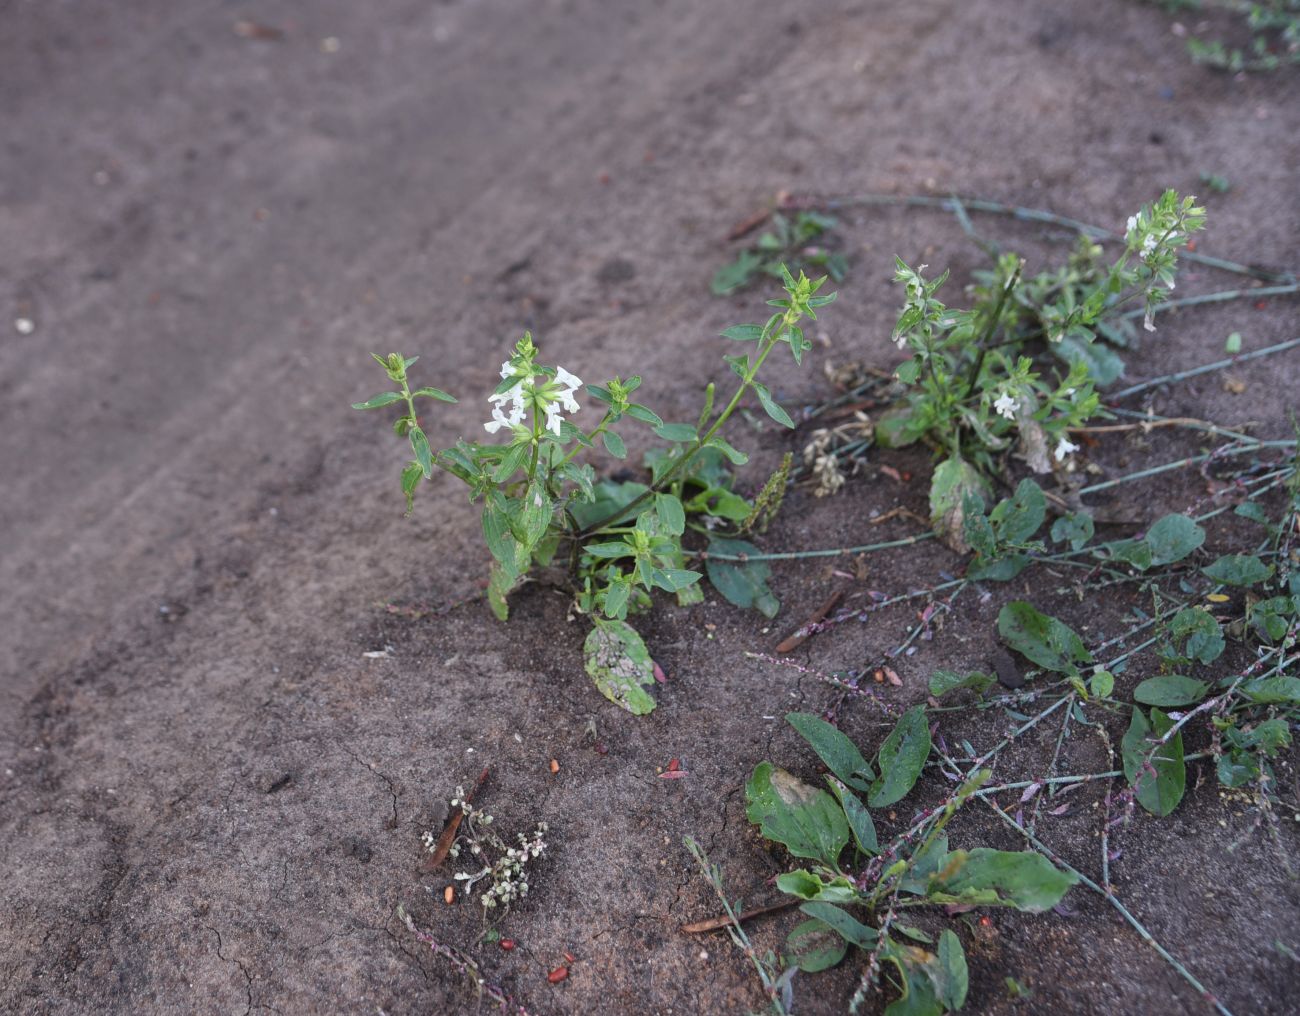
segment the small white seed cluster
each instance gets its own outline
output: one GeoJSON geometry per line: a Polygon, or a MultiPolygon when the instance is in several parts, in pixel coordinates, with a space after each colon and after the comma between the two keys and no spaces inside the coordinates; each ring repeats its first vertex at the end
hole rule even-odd
{"type": "MultiPolygon", "coordinates": [[[[487,880],[491,885],[480,895],[484,908],[506,907],[526,896],[529,890],[525,866],[545,854],[547,847],[545,837],[548,827],[546,823],[539,823],[530,837],[517,833],[518,846],[510,847],[489,828],[494,821],[493,816],[473,807],[466,799],[463,787],[458,786],[450,804],[453,809],[459,808],[464,816],[457,836],[450,849],[450,857],[459,858],[463,850],[485,865],[476,872],[457,872],[453,879],[464,884],[462,890],[467,896],[477,882],[487,880]],[[496,860],[486,863],[490,851],[497,854],[496,860]]],[[[438,836],[430,830],[422,834],[422,844],[431,853],[436,850],[438,836]]]]}

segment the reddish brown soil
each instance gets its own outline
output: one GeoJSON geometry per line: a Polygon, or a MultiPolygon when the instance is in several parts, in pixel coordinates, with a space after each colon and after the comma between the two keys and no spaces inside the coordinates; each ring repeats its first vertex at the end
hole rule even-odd
{"type": "MultiPolygon", "coordinates": [[[[394,482],[401,452],[381,421],[346,408],[377,388],[371,349],[422,353],[419,378],[463,395],[429,422],[439,443],[476,429],[506,343],[530,326],[549,356],[590,379],[642,371],[648,403],[684,419],[707,379],[724,377],[718,329],[759,313],[761,293],[717,301],[706,290],[729,229],[782,189],[814,193],[957,191],[1055,210],[1112,227],[1167,185],[1196,191],[1201,170],[1228,177],[1201,248],[1238,260],[1295,266],[1300,222],[1300,87],[1294,74],[1233,79],[1191,64],[1160,9],[1133,3],[843,2],[791,5],[573,0],[220,5],[147,1],[105,13],[84,6],[4,3],[0,164],[0,533],[0,1009],[21,1013],[472,1012],[473,993],[394,920],[399,902],[537,1013],[724,1013],[762,1007],[752,970],[724,938],[687,939],[676,926],[718,911],[680,842],[695,835],[749,903],[776,899],[765,880],[786,863],[746,826],[741,785],[754,763],[769,757],[811,777],[812,757],[775,715],[832,701],[825,685],[743,655],[773,645],[837,585],[895,592],[931,584],[962,561],[934,545],[872,556],[865,583],[839,578],[820,560],[777,566],[773,584],[787,606],[774,626],[719,602],[658,612],[642,629],[669,676],[652,716],[634,719],[599,698],[579,665],[584,626],[566,622],[566,600],[539,586],[520,592],[505,628],[478,602],[416,621],[384,613],[382,602],[442,604],[477,593],[485,565],[474,507],[445,481],[428,488],[407,520],[394,482]],[[519,949],[477,948],[478,909],[441,903],[444,878],[417,878],[421,832],[439,821],[438,803],[489,764],[483,802],[507,831],[547,820],[552,844],[527,900],[501,924],[519,949]],[[241,17],[284,29],[280,41],[237,34],[241,17]],[[575,956],[567,981],[546,983],[566,951],[575,956]],[[656,778],[674,756],[690,776],[656,778]]],[[[1297,847],[1289,810],[1277,845],[1197,767],[1188,799],[1169,820],[1136,819],[1112,874],[1121,900],[1235,1013],[1291,1012],[1300,969],[1273,942],[1300,948],[1298,890],[1278,858],[1297,847]]],[[[995,935],[969,944],[972,1012],[1174,1013],[1208,1008],[1101,898],[1074,890],[1068,916],[992,916],[995,935]],[[1006,1001],[1006,974],[1034,992],[1029,1002],[1006,1001]]],[[[892,364],[892,254],[955,269],[950,300],[982,256],[943,213],[866,210],[845,218],[854,267],[810,365],[780,367],[774,384],[792,406],[825,399],[824,361],[892,364]]],[[[931,670],[982,663],[1001,601],[1028,595],[1096,640],[1119,631],[1132,599],[1057,594],[1066,579],[1034,572],[989,597],[964,596],[940,633],[899,664],[898,704],[921,699],[931,670]]],[[[923,506],[928,460],[912,454],[880,458],[915,476],[903,486],[871,470],[831,501],[796,492],[764,544],[775,551],[840,546],[909,535],[913,522],[864,525],[870,511],[923,506]]],[[[1129,361],[1137,380],[1216,359],[1230,330],[1255,349],[1296,335],[1295,301],[1183,312],[1129,361]]],[[[1158,393],[1157,410],[1285,434],[1300,375],[1296,352],[1235,367],[1241,395],[1211,376],[1158,393]]],[[[794,658],[825,670],[864,666],[903,638],[911,607],[819,635],[794,658]]],[[[1164,433],[1107,437],[1090,454],[1109,476],[1184,454],[1204,442],[1164,433]]],[[[1205,484],[1191,473],[1122,490],[1115,503],[1139,524],[1200,502],[1205,484]]],[[[1097,875],[1100,788],[1043,835],[1082,870],[1097,875]]],[[[796,980],[799,1013],[843,1012],[857,966],[796,980]]],[[[954,844],[1018,846],[994,816],[974,809],[953,824],[954,844]]],[[[1057,251],[1038,230],[981,217],[980,230],[1041,259],[1057,251]]],[[[988,746],[1006,729],[1000,713],[944,718],[945,735],[988,746]]],[[[791,441],[738,424],[734,443],[761,447],[748,487],[791,441]]],[[[1000,777],[1040,772],[1053,732],[1001,761],[1000,777]]],[[[871,751],[885,729],[875,714],[853,705],[843,723],[871,751]]],[[[1060,771],[1105,768],[1100,741],[1077,740],[1060,771]]],[[[795,919],[789,914],[755,923],[755,942],[776,948],[795,919]]],[[[1199,268],[1179,288],[1206,292],[1240,281],[1199,268]]],[[[1241,541],[1228,523],[1213,527],[1208,551],[1241,541]]],[[[1296,770],[1284,763],[1281,792],[1294,806],[1296,770]]]]}

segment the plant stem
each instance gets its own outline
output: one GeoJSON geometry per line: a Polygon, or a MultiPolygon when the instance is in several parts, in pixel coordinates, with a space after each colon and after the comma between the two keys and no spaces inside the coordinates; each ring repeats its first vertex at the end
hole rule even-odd
{"type": "Polygon", "coordinates": [[[1065,861],[1027,830],[1019,825],[994,802],[986,798],[985,802],[997,816],[1022,835],[1037,850],[1064,870],[1075,875],[1082,884],[1096,892],[1107,900],[1148,944],[1190,985],[1223,1016],[1231,1016],[1231,1012],[1192,974],[1167,951],[1117,898],[1113,893],[1099,885],[1065,861]]]}
{"type": "Polygon", "coordinates": [[[788,309],[779,322],[762,341],[762,348],[755,362],[750,366],[733,396],[706,433],[702,436],[697,435],[694,446],[686,452],[654,483],[644,492],[627,505],[588,527],[578,534],[579,539],[585,538],[611,522],[626,515],[653,497],[656,492],[662,491],[669,482],[717,433],[737,407],[747,390],[751,387],[759,369],[782,335],[797,322],[798,316],[792,309],[788,309]]]}
{"type": "MultiPolygon", "coordinates": [[[[1103,228],[1055,213],[978,198],[965,198],[960,200],[963,210],[1005,215],[1021,220],[1063,227],[1101,241],[1120,241],[1123,237],[1103,228]]],[[[905,196],[868,193],[824,200],[809,199],[801,203],[792,203],[786,207],[823,208],[833,210],[860,206],[890,206],[938,208],[956,215],[957,199],[925,196],[905,196]]],[[[1180,259],[1269,282],[1280,283],[1296,283],[1295,272],[1270,270],[1226,260],[1184,249],[1179,255],[1180,259]]]]}
{"type": "Polygon", "coordinates": [[[995,331],[1000,320],[1005,303],[1018,281],[1023,263],[1021,261],[1005,284],[989,321],[978,341],[978,353],[968,377],[965,391],[962,397],[963,402],[970,397],[978,380],[987,350],[987,343],[995,331]]]}
{"type": "Polygon", "coordinates": [[[1242,354],[1184,371],[1158,377],[1109,394],[1110,399],[1119,399],[1167,383],[1178,381],[1235,365],[1239,363],[1285,351],[1300,346],[1300,336],[1262,349],[1242,354]]]}

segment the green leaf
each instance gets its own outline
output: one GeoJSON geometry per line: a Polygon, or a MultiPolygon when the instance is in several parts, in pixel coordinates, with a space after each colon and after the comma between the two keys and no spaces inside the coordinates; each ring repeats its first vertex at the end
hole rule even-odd
{"type": "Polygon", "coordinates": [[[838,903],[854,903],[859,901],[860,897],[852,882],[843,875],[837,876],[827,882],[818,875],[806,870],[798,869],[777,877],[776,884],[781,891],[806,900],[819,900],[838,903]]]}
{"type": "Polygon", "coordinates": [[[936,984],[938,1000],[947,1010],[954,1011],[961,1009],[965,1002],[969,987],[969,975],[967,962],[961,942],[955,933],[949,929],[945,929],[940,934],[938,949],[939,966],[943,974],[943,982],[936,984]]]}
{"type": "Polygon", "coordinates": [[[413,507],[414,493],[423,474],[423,470],[419,463],[412,463],[403,470],[401,476],[401,485],[406,501],[406,514],[410,514],[413,507]]]}
{"type": "Polygon", "coordinates": [[[663,425],[663,420],[655,413],[644,405],[634,403],[628,405],[626,412],[632,418],[657,428],[663,425]]]}
{"type": "Polygon", "coordinates": [[[1079,880],[1077,875],[1058,868],[1044,856],[1034,851],[1004,851],[986,848],[977,848],[969,851],[958,850],[948,853],[937,876],[931,880],[927,898],[945,902],[971,902],[983,905],[1005,905],[1030,913],[1041,913],[1057,905],[1066,893],[1079,880]]]}
{"type": "Polygon", "coordinates": [[[745,465],[749,458],[747,454],[740,452],[719,436],[714,436],[708,443],[708,447],[716,448],[723,453],[730,462],[734,465],[745,465]]]}
{"type": "Polygon", "coordinates": [[[827,783],[843,809],[853,837],[862,852],[873,855],[879,853],[877,834],[873,822],[867,809],[853,792],[836,779],[828,776],[827,783]]]}
{"type": "Polygon", "coordinates": [[[489,502],[484,508],[481,518],[485,540],[491,553],[500,564],[507,577],[512,581],[518,578],[526,565],[527,555],[521,548],[511,530],[509,519],[505,514],[489,502]]]}
{"type": "Polygon", "coordinates": [[[720,333],[722,337],[738,341],[757,341],[762,338],[765,330],[763,326],[755,324],[744,324],[730,327],[720,333]]]}
{"type": "Polygon", "coordinates": [[[982,504],[987,494],[987,485],[973,465],[960,458],[948,458],[936,467],[931,481],[930,498],[930,518],[935,531],[947,546],[959,553],[967,553],[970,548],[965,539],[964,517],[969,498],[974,497],[982,504]]]}
{"type": "Polygon", "coordinates": [[[849,830],[842,810],[829,793],[802,782],[784,770],[763,761],[756,767],[746,787],[747,815],[750,822],[758,825],[763,836],[784,845],[792,855],[815,860],[834,870],[838,870],[838,859],[849,839],[849,830]]]}
{"type": "Polygon", "coordinates": [[[879,933],[876,929],[863,924],[844,910],[832,903],[821,901],[809,901],[800,905],[800,911],[812,918],[819,920],[832,929],[847,942],[860,948],[869,950],[875,947],[879,939],[879,933]]]}
{"type": "Polygon", "coordinates": [[[881,777],[873,783],[868,798],[868,804],[873,808],[883,808],[900,800],[908,794],[919,777],[931,750],[931,737],[924,707],[918,704],[907,711],[881,746],[878,756],[881,777]]]}
{"type": "Polygon", "coordinates": [[[656,704],[644,687],[654,685],[653,662],[639,634],[627,622],[593,617],[595,624],[584,645],[586,671],[602,694],[612,702],[635,715],[643,715],[652,711],[656,704]]]}
{"type": "Polygon", "coordinates": [[[591,556],[602,559],[614,559],[635,555],[635,549],[632,545],[622,540],[614,540],[584,546],[583,551],[591,556]]]}
{"type": "Polygon", "coordinates": [[[507,621],[509,609],[506,596],[518,585],[517,579],[512,579],[500,565],[494,561],[490,568],[487,594],[489,605],[494,615],[501,621],[507,621]]]}
{"type": "Polygon", "coordinates": [[[1247,501],[1238,505],[1234,510],[1234,514],[1251,520],[1265,526],[1271,526],[1271,523],[1267,515],[1259,504],[1253,501],[1247,501]]]}
{"type": "Polygon", "coordinates": [[[1122,561],[1131,565],[1141,571],[1145,571],[1151,567],[1153,556],[1151,548],[1144,540],[1130,539],[1112,542],[1109,546],[1110,555],[1115,560],[1122,561]]]}
{"type": "Polygon", "coordinates": [[[684,533],[686,524],[686,516],[681,502],[676,496],[666,493],[656,493],[654,500],[656,513],[667,534],[673,536],[679,536],[684,533]]]}
{"type": "Polygon", "coordinates": [[[1273,677],[1256,679],[1246,683],[1241,688],[1242,693],[1253,702],[1260,704],[1300,704],[1300,678],[1288,676],[1273,677]]]}
{"type": "Polygon", "coordinates": [[[1129,782],[1135,789],[1137,799],[1142,806],[1155,815],[1162,817],[1172,812],[1183,796],[1186,778],[1182,735],[1181,731],[1154,752],[1148,768],[1143,764],[1154,746],[1154,741],[1171,729],[1173,723],[1162,711],[1152,708],[1150,723],[1140,709],[1134,708],[1130,725],[1121,743],[1124,773],[1129,782]]]}
{"type": "Polygon", "coordinates": [[[851,739],[831,724],[813,714],[793,712],[786,714],[786,720],[805,739],[834,775],[846,785],[860,791],[867,791],[875,775],[871,768],[851,739]]]}
{"type": "Polygon", "coordinates": [[[1093,663],[1093,658],[1077,634],[1065,624],[1054,618],[1040,613],[1025,601],[1012,601],[1004,606],[999,613],[998,626],[1001,637],[1008,646],[1043,668],[1065,674],[1077,674],[1079,665],[1093,663]]]}
{"type": "Polygon", "coordinates": [[[970,688],[980,694],[992,684],[995,678],[991,675],[976,671],[964,674],[952,671],[938,670],[931,675],[928,684],[929,693],[937,698],[959,689],[970,688]]]}
{"type": "Polygon", "coordinates": [[[1133,694],[1135,701],[1148,705],[1167,707],[1174,707],[1195,704],[1204,698],[1210,686],[1205,682],[1180,675],[1161,675],[1144,680],[1135,689],[1133,694]]]}
{"type": "Polygon", "coordinates": [[[506,449],[492,473],[492,480],[497,483],[503,483],[511,478],[519,469],[523,467],[531,450],[530,444],[522,443],[512,445],[506,449]]]}
{"type": "Polygon", "coordinates": [[[828,969],[841,962],[847,952],[848,946],[841,936],[820,920],[809,920],[799,924],[787,936],[784,953],[801,971],[812,973],[828,969]]]}
{"type": "Polygon", "coordinates": [[[656,435],[665,440],[676,443],[686,443],[697,440],[697,434],[695,428],[688,424],[682,423],[666,423],[655,428],[656,435]]]}
{"type": "Polygon", "coordinates": [[[772,397],[769,389],[764,385],[754,382],[753,387],[764,410],[771,419],[788,428],[793,429],[796,425],[786,412],[772,397]]]}
{"type": "Polygon", "coordinates": [[[1283,638],[1291,627],[1291,618],[1300,612],[1300,596],[1278,596],[1255,603],[1248,613],[1250,622],[1264,641],[1275,642],[1283,638]]]}
{"type": "Polygon", "coordinates": [[[430,387],[423,387],[411,393],[413,397],[429,397],[449,403],[456,403],[457,399],[449,394],[436,388],[430,387]]]}
{"type": "MultiPolygon", "coordinates": [[[[645,485],[633,482],[617,483],[610,481],[602,481],[595,484],[593,501],[585,504],[570,504],[569,508],[580,527],[587,527],[603,520],[631,504],[649,489],[645,485]]],[[[617,516],[609,519],[609,525],[617,525],[622,516],[617,516]]]]}
{"type": "Polygon", "coordinates": [[[623,440],[617,433],[610,431],[604,431],[601,436],[604,446],[608,452],[616,458],[621,459],[626,458],[626,448],[623,440]]]}
{"type": "Polygon", "coordinates": [[[364,410],[383,407],[399,401],[403,401],[403,397],[400,393],[394,392],[385,392],[374,396],[365,402],[351,404],[353,409],[364,410]]]}
{"type": "Polygon", "coordinates": [[[1203,573],[1215,581],[1228,585],[1247,587],[1262,583],[1274,574],[1274,565],[1266,565],[1255,555],[1222,555],[1215,562],[1203,569],[1203,573]]]}
{"type": "Polygon", "coordinates": [[[429,478],[432,474],[432,452],[427,437],[419,427],[415,426],[409,431],[409,438],[416,461],[420,466],[424,477],[429,478]]]}
{"type": "Polygon", "coordinates": [[[750,251],[743,251],[735,261],[718,269],[711,282],[711,290],[716,295],[724,295],[744,286],[752,279],[762,263],[762,259],[750,251]]]}
{"type": "Polygon", "coordinates": [[[1024,479],[1019,484],[1013,496],[1000,502],[991,512],[989,519],[996,529],[1000,542],[1017,545],[1026,543],[1037,531],[1044,520],[1046,512],[1046,499],[1039,485],[1030,479],[1024,479]]]}
{"type": "Polygon", "coordinates": [[[1143,540],[1151,549],[1151,565],[1158,566],[1173,563],[1181,560],[1190,555],[1204,543],[1206,536],[1205,530],[1190,519],[1180,514],[1171,514],[1165,516],[1152,525],[1143,540]]]}
{"type": "MultiPolygon", "coordinates": [[[[766,561],[735,562],[718,560],[709,555],[705,562],[709,581],[720,594],[731,603],[743,609],[753,608],[771,619],[779,611],[780,603],[767,586],[770,570],[766,561]]],[[[760,553],[758,548],[747,541],[713,538],[708,545],[708,555],[721,554],[734,556],[760,553]]]]}
{"type": "Polygon", "coordinates": [[[1055,355],[1072,365],[1076,363],[1083,363],[1087,368],[1089,377],[1098,388],[1104,388],[1122,376],[1124,367],[1123,359],[1113,350],[1104,344],[1067,335],[1058,342],[1048,344],[1055,355]]]}
{"type": "Polygon", "coordinates": [[[1061,517],[1054,521],[1050,531],[1051,539],[1058,543],[1068,543],[1071,549],[1077,551],[1087,544],[1094,534],[1094,522],[1090,515],[1079,512],[1061,517]]]}
{"type": "Polygon", "coordinates": [[[1112,694],[1115,682],[1113,674],[1108,670],[1097,668],[1088,680],[1088,691],[1093,697],[1106,698],[1112,694]]]}
{"type": "Polygon", "coordinates": [[[911,946],[899,946],[887,939],[881,951],[881,958],[897,967],[902,980],[902,995],[884,1009],[884,1016],[941,1016],[945,1009],[936,994],[936,984],[942,977],[937,957],[926,950],[911,946]]]}
{"type": "Polygon", "coordinates": [[[1221,655],[1225,647],[1225,642],[1220,625],[1204,607],[1190,607],[1179,610],[1170,623],[1169,636],[1177,643],[1185,642],[1182,652],[1189,659],[1205,664],[1211,663],[1221,655]]]}
{"type": "Polygon", "coordinates": [[[554,506],[542,483],[538,480],[525,492],[520,500],[517,535],[527,551],[531,552],[545,534],[552,518],[554,506]]]}

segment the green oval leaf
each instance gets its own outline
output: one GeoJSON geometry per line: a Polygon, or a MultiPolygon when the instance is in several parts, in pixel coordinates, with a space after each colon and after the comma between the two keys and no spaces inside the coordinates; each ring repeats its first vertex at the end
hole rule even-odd
{"type": "Polygon", "coordinates": [[[876,776],[851,739],[841,731],[826,721],[812,714],[793,712],[786,715],[785,719],[805,739],[834,775],[845,784],[857,790],[866,791],[876,776]]]}
{"type": "Polygon", "coordinates": [[[353,409],[364,410],[383,407],[402,400],[403,396],[399,393],[395,392],[386,392],[377,395],[364,402],[351,404],[353,409]]]}
{"type": "Polygon", "coordinates": [[[1203,569],[1203,573],[1218,582],[1228,585],[1246,587],[1257,585],[1271,577],[1274,572],[1274,565],[1265,565],[1257,556],[1233,554],[1221,556],[1215,562],[1203,569]]]}
{"type": "Polygon", "coordinates": [[[1134,699],[1142,704],[1166,707],[1184,706],[1197,703],[1204,698],[1209,686],[1206,682],[1179,675],[1162,675],[1143,680],[1134,691],[1134,699]]]}
{"type": "Polygon", "coordinates": [[[999,634],[1007,645],[1043,668],[1059,673],[1076,674],[1080,665],[1092,663],[1093,658],[1077,634],[1065,624],[1050,616],[1040,613],[1025,601],[1011,601],[1000,610],[998,622],[999,634]]]}
{"type": "Polygon", "coordinates": [[[872,784],[867,803],[874,808],[882,808],[901,800],[913,787],[920,775],[931,750],[931,737],[924,707],[919,705],[907,710],[880,748],[878,758],[881,776],[872,784]]]}
{"type": "Polygon", "coordinates": [[[603,695],[615,704],[636,715],[643,715],[652,711],[657,703],[644,688],[654,685],[654,665],[640,635],[627,622],[593,617],[595,625],[584,643],[585,669],[603,695]]]}

